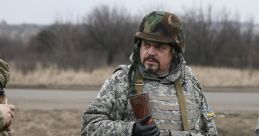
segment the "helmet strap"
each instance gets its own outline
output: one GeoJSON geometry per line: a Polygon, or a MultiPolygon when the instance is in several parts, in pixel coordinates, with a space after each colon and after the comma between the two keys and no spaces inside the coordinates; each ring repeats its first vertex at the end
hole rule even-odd
{"type": "Polygon", "coordinates": [[[140,61],[140,41],[139,39],[136,43],[135,41],[133,53],[130,58],[131,58],[133,62],[130,67],[129,69],[128,76],[128,80],[130,84],[130,90],[132,91],[136,90],[135,89],[134,77],[132,76],[134,76],[137,71],[138,73],[138,66],[141,62],[140,61]]]}

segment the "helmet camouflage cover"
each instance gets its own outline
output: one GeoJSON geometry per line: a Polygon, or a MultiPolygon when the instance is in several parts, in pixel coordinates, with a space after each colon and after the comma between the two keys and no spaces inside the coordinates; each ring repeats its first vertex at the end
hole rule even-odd
{"type": "Polygon", "coordinates": [[[139,27],[139,31],[135,34],[134,43],[136,43],[139,39],[143,39],[151,41],[164,43],[168,43],[174,45],[175,43],[182,53],[183,53],[185,49],[185,39],[183,31],[183,25],[181,21],[177,16],[173,14],[168,12],[158,11],[154,11],[144,17],[139,27]]]}
{"type": "Polygon", "coordinates": [[[9,68],[7,63],[0,59],[0,87],[5,88],[8,81],[9,81],[10,77],[9,68]]]}

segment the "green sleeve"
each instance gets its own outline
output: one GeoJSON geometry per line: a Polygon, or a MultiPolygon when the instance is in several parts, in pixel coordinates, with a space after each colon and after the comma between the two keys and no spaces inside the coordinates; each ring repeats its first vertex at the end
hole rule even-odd
{"type": "Polygon", "coordinates": [[[7,63],[0,59],[0,87],[5,88],[7,84],[8,80],[9,82],[10,77],[9,68],[7,63]]]}

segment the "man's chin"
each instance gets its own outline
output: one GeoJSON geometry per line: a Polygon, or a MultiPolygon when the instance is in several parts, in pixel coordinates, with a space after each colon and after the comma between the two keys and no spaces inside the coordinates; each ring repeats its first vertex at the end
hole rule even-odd
{"type": "Polygon", "coordinates": [[[158,68],[153,66],[145,66],[145,72],[152,74],[157,74],[158,70],[158,68]]]}

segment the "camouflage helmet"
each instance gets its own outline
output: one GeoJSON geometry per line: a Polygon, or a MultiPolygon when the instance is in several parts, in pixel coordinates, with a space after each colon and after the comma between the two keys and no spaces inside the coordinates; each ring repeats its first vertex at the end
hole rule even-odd
{"type": "Polygon", "coordinates": [[[0,89],[3,88],[5,88],[8,81],[9,81],[10,77],[9,68],[7,63],[0,59],[0,89]]]}
{"type": "Polygon", "coordinates": [[[183,53],[185,49],[185,37],[183,31],[183,25],[180,19],[175,15],[171,13],[162,11],[154,11],[144,17],[139,27],[139,29],[134,38],[134,42],[135,44],[138,40],[143,39],[156,42],[167,43],[174,45],[179,49],[179,51],[183,53]]]}

